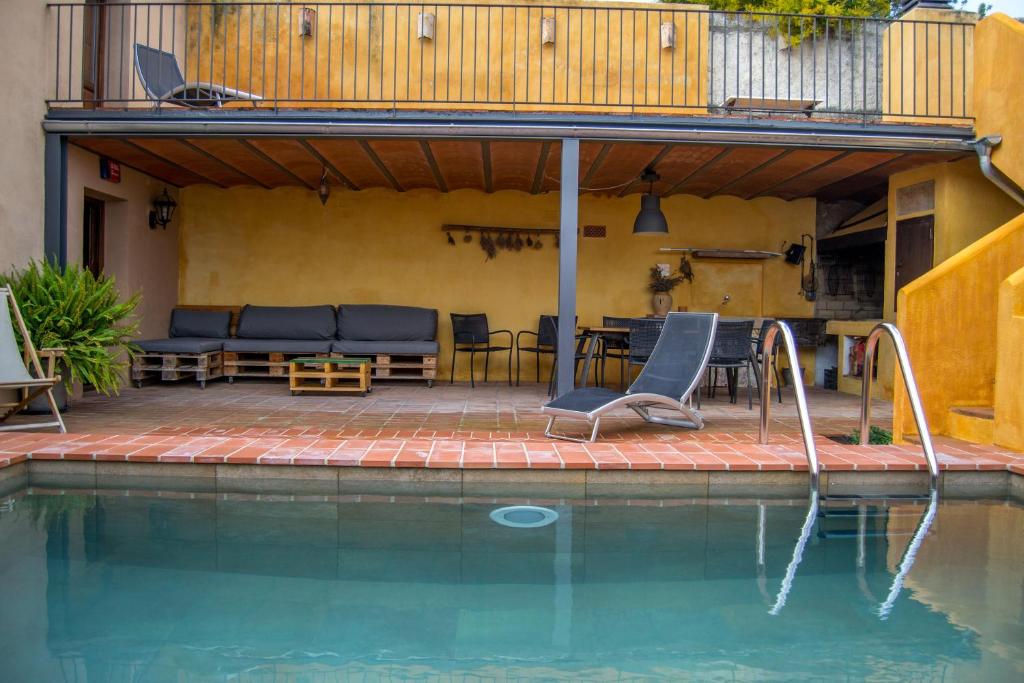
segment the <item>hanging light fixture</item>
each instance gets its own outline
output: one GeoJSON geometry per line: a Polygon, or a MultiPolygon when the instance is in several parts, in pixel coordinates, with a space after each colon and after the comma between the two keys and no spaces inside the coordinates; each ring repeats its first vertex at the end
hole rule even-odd
{"type": "Polygon", "coordinates": [[[660,197],[653,192],[653,184],[661,178],[653,169],[647,168],[641,176],[641,181],[649,183],[649,192],[641,196],[641,207],[633,225],[633,234],[668,234],[668,227],[666,218],[660,208],[660,197]]]}
{"type": "Polygon", "coordinates": [[[324,166],[317,193],[322,205],[325,205],[330,195],[330,189],[326,167],[324,166]]]}
{"type": "Polygon", "coordinates": [[[174,211],[177,205],[174,199],[169,196],[166,186],[162,194],[153,200],[153,208],[149,214],[149,225],[150,229],[154,229],[159,226],[165,229],[172,219],[174,211]]]}

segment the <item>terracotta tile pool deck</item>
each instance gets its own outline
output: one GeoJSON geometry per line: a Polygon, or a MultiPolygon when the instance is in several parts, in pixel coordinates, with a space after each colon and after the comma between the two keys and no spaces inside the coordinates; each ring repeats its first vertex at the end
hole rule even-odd
{"type": "MultiPolygon", "coordinates": [[[[269,382],[216,383],[203,391],[190,384],[158,385],[127,389],[117,398],[88,396],[76,402],[66,416],[70,433],[8,432],[0,434],[0,468],[31,460],[401,468],[581,470],[805,471],[807,467],[791,395],[784,394],[784,403],[773,402],[770,444],[758,444],[758,405],[749,411],[744,401],[732,406],[720,396],[703,404],[707,426],[702,432],[647,425],[629,411],[606,419],[599,443],[578,444],[546,439],[542,434],[546,420],[539,412],[545,391],[536,385],[515,388],[497,384],[478,386],[440,384],[431,389],[420,386],[378,384],[369,398],[289,396],[285,384],[269,382]]],[[[808,395],[819,459],[824,471],[913,471],[927,469],[917,444],[860,447],[839,443],[829,437],[850,433],[858,422],[859,398],[813,389],[808,395]]],[[[989,446],[937,439],[935,448],[944,471],[1010,471],[1024,476],[1024,455],[989,446]]],[[[874,423],[889,427],[892,406],[877,401],[873,410],[874,423]]]]}

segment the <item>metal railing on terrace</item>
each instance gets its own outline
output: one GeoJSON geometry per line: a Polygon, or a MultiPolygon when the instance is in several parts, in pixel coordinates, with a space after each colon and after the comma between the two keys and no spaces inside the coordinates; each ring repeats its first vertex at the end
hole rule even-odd
{"type": "Polygon", "coordinates": [[[128,4],[61,3],[48,5],[53,48],[51,107],[103,107],[108,108],[202,106],[285,109],[304,108],[533,111],[675,115],[703,115],[736,112],[903,122],[971,123],[974,24],[949,11],[949,21],[918,21],[808,15],[713,12],[697,5],[592,2],[588,4],[518,4],[504,0],[470,3],[350,2],[282,2],[139,2],[128,4]]]}

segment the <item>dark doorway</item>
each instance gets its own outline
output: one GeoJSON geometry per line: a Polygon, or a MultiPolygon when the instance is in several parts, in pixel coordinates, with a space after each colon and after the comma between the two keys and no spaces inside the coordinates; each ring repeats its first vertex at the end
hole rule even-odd
{"type": "Polygon", "coordinates": [[[934,215],[919,217],[897,221],[896,238],[896,257],[895,284],[896,292],[905,285],[924,274],[933,267],[934,215]]]}
{"type": "Polygon", "coordinates": [[[100,105],[104,95],[104,83],[106,43],[107,9],[105,5],[106,0],[87,0],[84,10],[82,70],[82,99],[85,107],[95,107],[100,105]]]}
{"type": "Polygon", "coordinates": [[[90,271],[97,277],[102,273],[104,265],[104,201],[85,196],[84,201],[83,226],[83,249],[82,262],[84,267],[90,271]]]}

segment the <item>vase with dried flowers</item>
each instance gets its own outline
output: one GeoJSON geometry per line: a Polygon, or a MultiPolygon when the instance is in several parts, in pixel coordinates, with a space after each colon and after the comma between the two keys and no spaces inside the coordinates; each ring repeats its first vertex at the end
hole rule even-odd
{"type": "Polygon", "coordinates": [[[655,316],[664,317],[671,310],[673,302],[671,292],[686,278],[682,274],[672,275],[671,271],[665,273],[658,265],[650,267],[650,280],[647,288],[652,292],[652,308],[655,316]]]}

